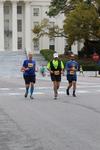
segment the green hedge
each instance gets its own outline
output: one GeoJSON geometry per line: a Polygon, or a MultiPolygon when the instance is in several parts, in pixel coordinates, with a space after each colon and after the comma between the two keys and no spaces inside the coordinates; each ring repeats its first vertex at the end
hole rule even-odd
{"type": "Polygon", "coordinates": [[[49,61],[53,58],[53,55],[54,51],[52,50],[46,49],[42,49],[40,52],[48,62],[49,61]]]}
{"type": "MultiPolygon", "coordinates": [[[[83,70],[86,71],[99,71],[100,69],[100,65],[99,67],[96,63],[89,59],[89,60],[87,59],[83,60],[85,59],[80,59],[76,58],[76,59],[80,65],[82,65],[83,70]]],[[[44,57],[47,61],[49,61],[53,59],[53,55],[54,51],[52,50],[46,49],[42,49],[40,52],[44,57]]],[[[66,62],[70,59],[69,57],[64,55],[60,55],[59,57],[61,61],[62,60],[65,66],[66,62]]]]}
{"type": "Polygon", "coordinates": [[[100,70],[100,66],[94,65],[89,65],[91,64],[87,65],[83,64],[82,66],[84,71],[99,71],[100,70]]]}

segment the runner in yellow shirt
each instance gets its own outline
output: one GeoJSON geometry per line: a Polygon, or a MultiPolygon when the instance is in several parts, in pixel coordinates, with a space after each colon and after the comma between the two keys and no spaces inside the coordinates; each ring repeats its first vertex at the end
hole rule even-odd
{"type": "Polygon", "coordinates": [[[54,99],[57,99],[59,86],[60,86],[61,78],[61,74],[62,74],[64,69],[64,65],[62,61],[60,59],[59,61],[58,54],[59,53],[54,53],[53,58],[54,59],[50,61],[47,65],[47,69],[49,70],[52,82],[53,82],[54,94],[54,99]]]}

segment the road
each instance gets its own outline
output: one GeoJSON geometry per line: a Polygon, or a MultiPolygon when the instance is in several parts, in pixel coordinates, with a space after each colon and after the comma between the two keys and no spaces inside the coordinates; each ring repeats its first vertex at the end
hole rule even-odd
{"type": "Polygon", "coordinates": [[[53,95],[52,84],[50,81],[49,77],[42,78],[41,76],[37,76],[37,81],[35,87],[34,96],[34,100],[30,100],[30,98],[24,98],[24,80],[20,77],[14,78],[16,77],[1,77],[0,80],[0,150],[100,150],[100,78],[90,77],[83,77],[79,76],[77,88],[77,97],[72,97],[71,92],[70,93],[70,97],[66,95],[65,91],[67,84],[65,77],[63,78],[59,92],[59,98],[56,100],[53,99],[53,95]]]}

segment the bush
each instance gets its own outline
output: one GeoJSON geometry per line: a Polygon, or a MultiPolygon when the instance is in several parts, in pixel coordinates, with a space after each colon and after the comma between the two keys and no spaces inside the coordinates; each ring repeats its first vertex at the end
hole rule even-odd
{"type": "Polygon", "coordinates": [[[94,65],[89,65],[91,64],[87,65],[83,64],[83,66],[82,66],[84,71],[99,71],[100,70],[100,66],[94,65]]]}
{"type": "Polygon", "coordinates": [[[84,50],[80,50],[82,51],[78,51],[78,54],[79,58],[83,58],[85,55],[85,54],[84,50]]]}
{"type": "Polygon", "coordinates": [[[42,49],[40,52],[48,62],[49,61],[52,59],[53,59],[53,57],[54,51],[52,50],[46,49],[42,49]]]}
{"type": "MultiPolygon", "coordinates": [[[[100,66],[99,66],[94,62],[93,61],[93,60],[89,58],[88,59],[84,58],[86,59],[82,58],[84,59],[81,58],[80,60],[77,56],[76,59],[76,60],[81,66],[82,64],[83,71],[99,71],[100,70],[100,66]]],[[[42,49],[40,52],[44,57],[47,61],[49,61],[53,59],[53,55],[54,51],[52,50],[46,49],[42,49]]],[[[59,55],[60,60],[62,60],[65,66],[66,62],[70,59],[70,56],[66,55],[59,55]]]]}

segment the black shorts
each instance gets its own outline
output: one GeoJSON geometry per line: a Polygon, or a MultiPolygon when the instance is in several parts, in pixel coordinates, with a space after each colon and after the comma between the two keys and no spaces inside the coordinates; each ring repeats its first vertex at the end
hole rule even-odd
{"type": "Polygon", "coordinates": [[[35,75],[25,76],[24,74],[23,78],[24,76],[25,84],[30,84],[31,82],[34,83],[36,82],[36,76],[35,75]]]}
{"type": "Polygon", "coordinates": [[[71,75],[67,74],[67,79],[70,84],[72,81],[77,81],[77,76],[75,75],[71,75]]]}
{"type": "Polygon", "coordinates": [[[52,81],[56,81],[60,82],[61,80],[61,75],[51,75],[51,79],[52,81]]]}

